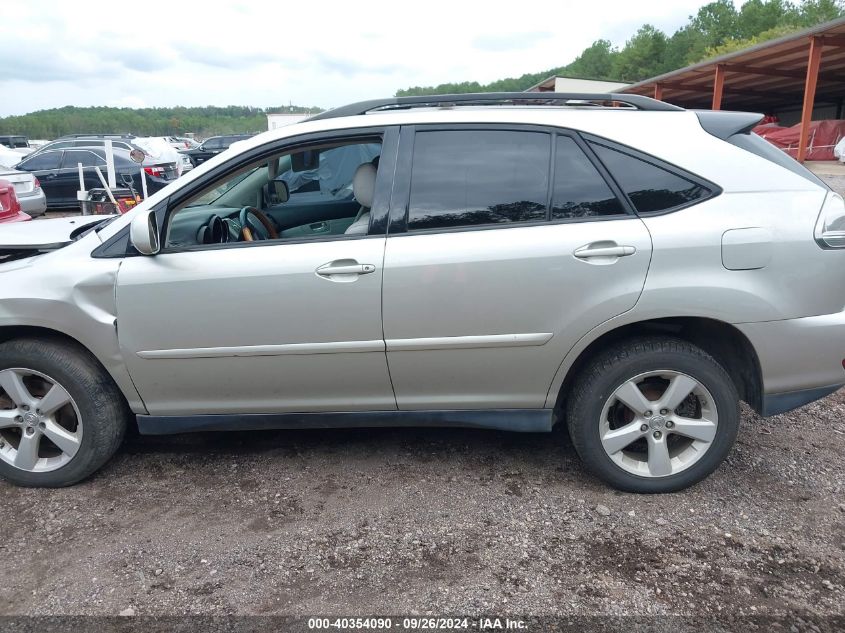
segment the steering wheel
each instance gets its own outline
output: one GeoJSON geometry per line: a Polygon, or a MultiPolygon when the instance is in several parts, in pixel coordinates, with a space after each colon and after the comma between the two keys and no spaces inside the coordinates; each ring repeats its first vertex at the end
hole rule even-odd
{"type": "Polygon", "coordinates": [[[267,239],[261,233],[258,226],[251,221],[249,216],[256,218],[269,236],[269,239],[278,239],[279,235],[275,227],[268,216],[260,210],[251,206],[244,206],[239,213],[239,223],[241,226],[241,235],[242,241],[250,241],[267,239]]]}

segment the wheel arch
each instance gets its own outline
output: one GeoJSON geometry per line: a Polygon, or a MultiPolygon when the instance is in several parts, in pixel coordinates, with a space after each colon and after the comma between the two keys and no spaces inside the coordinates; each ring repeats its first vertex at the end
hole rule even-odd
{"type": "Polygon", "coordinates": [[[90,347],[77,338],[65,332],[49,327],[34,325],[16,325],[0,325],[0,343],[20,338],[32,338],[65,342],[70,343],[85,351],[111,379],[115,383],[134,412],[147,413],[135,388],[128,375],[116,375],[90,347]]]}
{"type": "Polygon", "coordinates": [[[560,419],[569,392],[575,379],[590,360],[603,351],[622,341],[646,335],[664,335],[682,339],[701,348],[715,358],[729,374],[741,398],[760,414],[762,410],[763,390],[762,373],[759,358],[749,339],[736,326],[712,318],[686,317],[662,317],[623,324],[600,334],[583,347],[566,370],[556,396],[554,407],[560,419]]]}

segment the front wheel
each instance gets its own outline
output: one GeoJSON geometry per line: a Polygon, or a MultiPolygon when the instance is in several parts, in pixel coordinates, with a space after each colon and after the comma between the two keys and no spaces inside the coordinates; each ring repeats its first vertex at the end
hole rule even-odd
{"type": "Polygon", "coordinates": [[[606,351],[593,360],[576,380],[568,400],[567,417],[570,435],[578,454],[589,469],[612,486],[625,491],[644,493],[670,492],[680,490],[700,481],[712,473],[728,454],[736,438],[739,422],[739,398],[734,384],[722,366],[703,350],[685,341],[672,338],[644,338],[630,341],[606,351]]]}
{"type": "Polygon", "coordinates": [[[70,342],[35,339],[17,339],[0,344],[0,476],[18,485],[52,487],[71,485],[90,475],[107,461],[118,448],[126,429],[129,412],[123,396],[104,370],[86,350],[70,342]]]}

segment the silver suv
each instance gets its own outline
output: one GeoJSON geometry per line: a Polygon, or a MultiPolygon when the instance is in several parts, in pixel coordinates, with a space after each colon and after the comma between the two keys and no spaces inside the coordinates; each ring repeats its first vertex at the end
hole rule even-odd
{"type": "Polygon", "coordinates": [[[727,455],[738,433],[740,399],[765,416],[782,413],[831,393],[845,383],[845,202],[797,163],[749,132],[760,116],[746,113],[694,112],[635,95],[514,94],[388,99],[355,104],[243,141],[162,190],[123,217],[59,219],[0,228],[0,474],[15,484],[58,487],[80,481],[109,460],[130,423],[146,434],[289,428],[432,425],[544,433],[565,422],[577,452],[595,474],[622,491],[661,492],[683,489],[709,475],[727,455]]]}

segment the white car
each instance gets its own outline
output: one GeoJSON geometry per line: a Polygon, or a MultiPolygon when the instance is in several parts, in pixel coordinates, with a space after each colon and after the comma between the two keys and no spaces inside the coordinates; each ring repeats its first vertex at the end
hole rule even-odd
{"type": "Polygon", "coordinates": [[[4,169],[0,168],[0,180],[10,181],[13,184],[16,196],[21,206],[21,210],[32,217],[36,217],[44,214],[47,207],[45,194],[40,185],[39,181],[32,173],[10,169],[4,169]]]}
{"type": "Polygon", "coordinates": [[[166,136],[162,137],[176,150],[182,150],[193,149],[199,147],[200,143],[191,138],[174,136],[166,136]]]}
{"type": "Polygon", "coordinates": [[[24,156],[19,152],[12,150],[4,145],[0,145],[0,168],[12,168],[18,163],[23,160],[24,156]]]}

